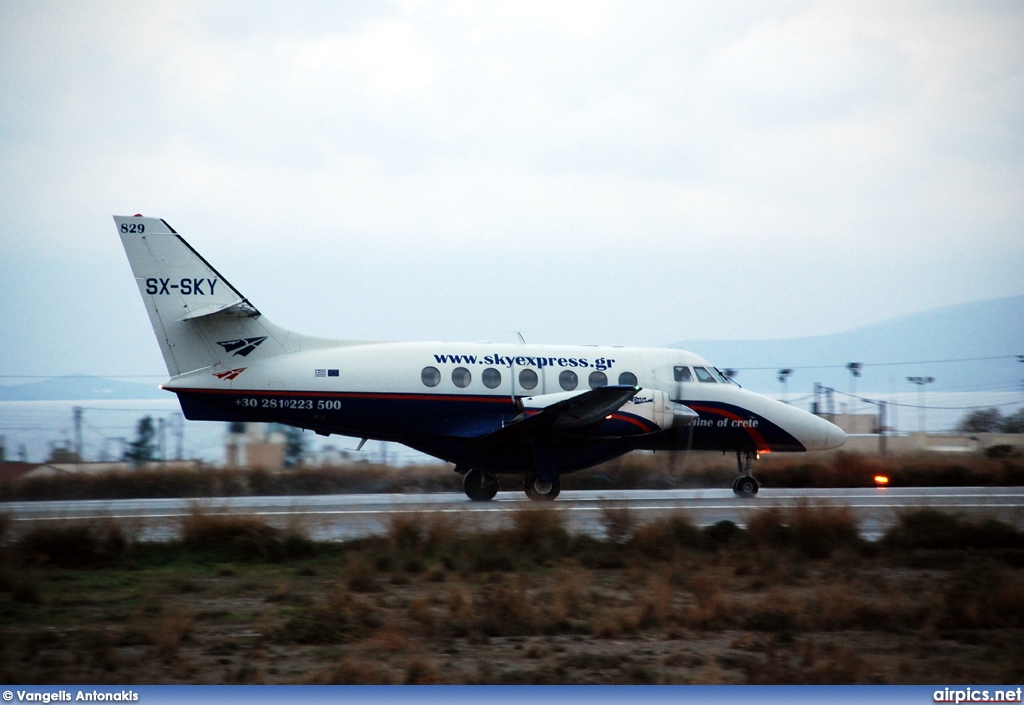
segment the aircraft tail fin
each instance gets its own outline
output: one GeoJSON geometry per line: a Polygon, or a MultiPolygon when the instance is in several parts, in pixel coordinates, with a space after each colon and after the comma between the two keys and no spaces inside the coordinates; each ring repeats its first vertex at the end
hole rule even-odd
{"type": "Polygon", "coordinates": [[[255,358],[301,349],[301,337],[279,328],[266,320],[250,302],[162,219],[137,216],[113,216],[163,355],[169,374],[175,376],[204,368],[239,367],[241,362],[237,358],[256,353],[255,358]]]}

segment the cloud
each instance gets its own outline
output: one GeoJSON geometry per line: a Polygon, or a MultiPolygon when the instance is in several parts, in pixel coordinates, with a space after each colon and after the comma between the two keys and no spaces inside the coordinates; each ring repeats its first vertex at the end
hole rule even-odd
{"type": "MultiPolygon", "coordinates": [[[[534,328],[547,340],[659,343],[689,337],[812,335],[963,300],[1020,293],[1024,211],[1024,12],[1016,3],[830,3],[809,1],[788,3],[518,3],[511,5],[400,2],[359,7],[332,3],[5,3],[0,39],[0,255],[43,273],[51,253],[110,253],[108,278],[124,274],[110,231],[110,213],[140,212],[165,217],[258,300],[307,317],[309,275],[327,301],[344,302],[373,290],[374,304],[345,310],[345,323],[355,337],[495,337],[507,328],[534,328]],[[430,314],[410,304],[430,301],[430,314]]],[[[8,318],[35,306],[27,296],[0,304],[8,318]]]]}

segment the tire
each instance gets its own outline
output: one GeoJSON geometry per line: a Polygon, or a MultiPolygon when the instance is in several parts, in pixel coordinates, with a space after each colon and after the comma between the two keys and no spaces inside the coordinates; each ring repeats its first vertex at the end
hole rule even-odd
{"type": "Polygon", "coordinates": [[[524,481],[524,490],[529,499],[536,501],[552,501],[560,494],[560,483],[557,478],[553,482],[547,483],[539,480],[536,473],[532,471],[526,474],[524,481]]]}
{"type": "Polygon", "coordinates": [[[494,498],[498,491],[500,486],[498,478],[492,473],[486,472],[476,469],[471,469],[464,475],[463,482],[463,490],[470,499],[474,501],[488,501],[494,498]]]}
{"type": "Polygon", "coordinates": [[[758,493],[759,486],[756,480],[750,476],[741,476],[734,481],[733,486],[734,493],[742,497],[753,497],[758,493]]]}

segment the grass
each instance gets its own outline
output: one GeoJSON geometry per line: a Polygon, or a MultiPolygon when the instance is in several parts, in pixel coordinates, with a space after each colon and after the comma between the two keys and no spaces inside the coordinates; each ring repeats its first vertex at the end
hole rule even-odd
{"type": "Polygon", "coordinates": [[[106,523],[38,527],[16,534],[9,527],[0,549],[0,679],[10,683],[439,683],[913,683],[949,680],[1014,682],[1024,678],[1024,536],[1012,526],[990,521],[975,522],[930,510],[908,513],[876,544],[862,540],[851,514],[840,507],[803,507],[755,512],[745,529],[725,521],[702,529],[675,515],[647,523],[619,510],[604,510],[605,540],[570,534],[553,507],[521,511],[503,528],[487,530],[454,522],[449,515],[397,516],[384,536],[339,543],[317,542],[250,517],[195,513],[182,521],[177,539],[144,544],[106,523]]]}

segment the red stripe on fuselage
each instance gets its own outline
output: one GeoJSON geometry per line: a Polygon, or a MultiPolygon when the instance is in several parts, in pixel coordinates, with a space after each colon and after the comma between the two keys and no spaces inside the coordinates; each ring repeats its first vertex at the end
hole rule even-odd
{"type": "Polygon", "coordinates": [[[616,412],[611,415],[612,418],[620,421],[624,421],[634,425],[641,429],[645,433],[650,433],[661,429],[653,424],[651,424],[640,418],[623,413],[616,412]]]}
{"type": "Polygon", "coordinates": [[[177,388],[161,387],[166,390],[174,393],[231,395],[272,396],[299,396],[319,398],[383,399],[396,400],[475,402],[482,402],[512,404],[511,399],[507,397],[402,393],[336,392],[327,392],[292,390],[243,390],[199,388],[177,388]]]}
{"type": "MultiPolygon", "coordinates": [[[[703,406],[687,403],[688,407],[699,413],[703,412],[707,413],[720,415],[734,421],[749,421],[737,414],[715,407],[711,407],[703,406]]],[[[755,447],[758,452],[767,452],[771,449],[769,445],[757,430],[750,426],[741,426],[750,436],[755,443],[755,447]]]]}

